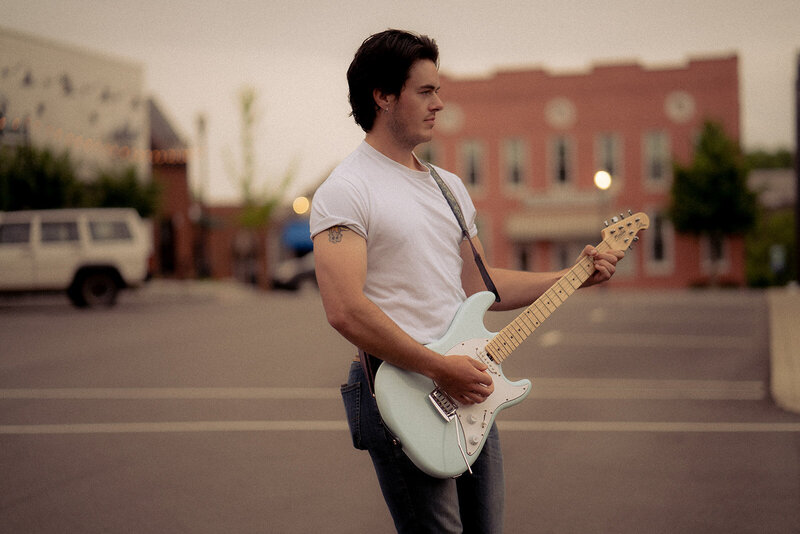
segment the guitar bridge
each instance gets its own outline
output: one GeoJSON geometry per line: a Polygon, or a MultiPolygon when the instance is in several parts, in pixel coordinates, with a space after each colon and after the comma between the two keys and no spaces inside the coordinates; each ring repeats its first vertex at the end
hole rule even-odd
{"type": "Polygon", "coordinates": [[[427,396],[439,414],[447,421],[451,421],[455,417],[457,406],[454,400],[447,394],[438,387],[427,396]]]}

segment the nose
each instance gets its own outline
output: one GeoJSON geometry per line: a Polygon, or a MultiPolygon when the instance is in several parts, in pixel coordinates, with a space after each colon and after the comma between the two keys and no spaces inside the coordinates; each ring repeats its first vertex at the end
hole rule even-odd
{"type": "Polygon", "coordinates": [[[432,103],[431,110],[436,112],[441,111],[444,107],[444,103],[440,96],[437,94],[435,94],[435,97],[432,103]]]}

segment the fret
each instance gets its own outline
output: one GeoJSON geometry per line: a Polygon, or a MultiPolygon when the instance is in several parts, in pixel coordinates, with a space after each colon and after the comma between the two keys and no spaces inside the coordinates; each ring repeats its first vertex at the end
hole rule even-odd
{"type": "Polygon", "coordinates": [[[566,298],[572,295],[576,289],[566,280],[566,276],[557,282],[561,291],[563,295],[562,300],[566,300],[566,298]]]}
{"type": "Polygon", "coordinates": [[[528,332],[529,334],[533,333],[537,326],[534,321],[539,322],[532,318],[530,311],[526,309],[526,310],[517,317],[514,321],[520,322],[528,332]]]}
{"type": "Polygon", "coordinates": [[[550,316],[550,312],[544,304],[540,300],[536,300],[533,304],[538,315],[542,317],[542,322],[550,316]]]}
{"type": "Polygon", "coordinates": [[[498,364],[502,363],[506,357],[502,355],[495,345],[494,346],[493,341],[486,345],[485,349],[487,353],[492,360],[493,361],[498,364]]]}
{"type": "MultiPolygon", "coordinates": [[[[545,292],[549,297],[551,301],[556,308],[561,305],[565,300],[561,298],[560,291],[560,287],[558,291],[554,290],[552,287],[545,292]]],[[[557,286],[557,281],[556,284],[557,286]]]]}
{"type": "Polygon", "coordinates": [[[529,326],[525,323],[524,318],[520,316],[512,322],[520,332],[523,332],[526,337],[533,333],[533,329],[529,328],[529,326]]]}
{"type": "Polygon", "coordinates": [[[494,360],[498,363],[502,362],[509,356],[511,352],[507,350],[507,348],[499,344],[496,336],[491,342],[487,344],[486,349],[493,357],[494,360]]]}
{"type": "Polygon", "coordinates": [[[571,296],[575,292],[577,288],[573,287],[572,284],[565,278],[563,278],[558,281],[559,288],[564,292],[565,296],[564,298],[571,296]]]}
{"type": "Polygon", "coordinates": [[[593,263],[590,259],[586,261],[580,262],[575,266],[580,268],[582,270],[578,274],[579,280],[586,281],[594,270],[593,263]]]}
{"type": "MultiPolygon", "coordinates": [[[[582,257],[560,278],[542,293],[542,295],[531,304],[510,323],[495,336],[486,346],[486,350],[495,362],[499,363],[503,361],[562,304],[591,277],[595,271],[593,258],[588,257],[582,257]]],[[[598,251],[603,252],[615,248],[604,240],[595,247],[598,251]]],[[[644,229],[647,225],[647,218],[642,214],[637,214],[636,222],[639,223],[640,218],[644,218],[644,229]]],[[[631,236],[636,232],[630,232],[631,236]]],[[[624,244],[628,244],[627,238],[624,244]]]]}
{"type": "Polygon", "coordinates": [[[572,267],[567,273],[546,290],[543,294],[496,335],[486,346],[486,351],[496,363],[500,364],[562,304],[586,281],[594,270],[591,258],[585,258],[572,267]]]}
{"type": "Polygon", "coordinates": [[[532,314],[536,317],[539,323],[539,324],[536,325],[537,327],[547,319],[547,315],[541,312],[537,306],[537,302],[533,302],[535,303],[528,309],[530,309],[532,314]]]}
{"type": "Polygon", "coordinates": [[[520,343],[514,335],[514,334],[506,331],[504,328],[498,335],[497,337],[501,337],[502,342],[506,346],[512,346],[511,350],[516,349],[520,343]]]}
{"type": "Polygon", "coordinates": [[[541,322],[530,308],[528,308],[521,314],[520,314],[519,318],[525,321],[532,333],[541,323],[541,322]]]}
{"type": "Polygon", "coordinates": [[[509,331],[513,330],[518,338],[523,340],[532,333],[527,327],[524,322],[518,318],[513,321],[502,330],[503,331],[509,330],[509,331]]]}

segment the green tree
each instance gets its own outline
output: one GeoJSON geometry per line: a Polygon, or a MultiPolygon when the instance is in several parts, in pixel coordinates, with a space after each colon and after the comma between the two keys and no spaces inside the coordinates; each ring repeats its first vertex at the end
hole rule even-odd
{"type": "Polygon", "coordinates": [[[67,150],[57,154],[48,148],[38,148],[29,144],[17,147],[0,147],[0,211],[14,211],[26,209],[47,209],[93,207],[134,207],[142,217],[150,217],[157,208],[160,195],[158,185],[151,181],[145,183],[139,179],[135,168],[131,166],[125,169],[101,171],[95,180],[90,182],[81,181],[77,177],[75,166],[67,150]]]}
{"type": "Polygon", "coordinates": [[[258,95],[254,87],[246,86],[239,92],[239,107],[241,122],[241,149],[242,163],[240,169],[235,165],[230,154],[226,154],[227,158],[228,171],[238,184],[242,193],[243,210],[241,221],[242,225],[250,229],[266,228],[269,224],[274,211],[283,200],[294,177],[294,173],[292,167],[287,171],[277,185],[272,187],[268,186],[259,191],[256,190],[256,156],[254,131],[260,119],[257,112],[258,95]]]}
{"type": "Polygon", "coordinates": [[[85,185],[85,205],[93,207],[131,207],[136,209],[143,218],[151,217],[157,209],[160,198],[160,190],[157,184],[152,180],[145,182],[139,179],[136,167],[130,166],[123,169],[102,170],[96,180],[85,185]]]}
{"type": "Polygon", "coordinates": [[[0,211],[13,211],[27,209],[46,209],[81,206],[83,202],[83,186],[77,179],[74,165],[67,151],[57,154],[47,148],[42,149],[27,145],[16,147],[7,146],[0,148],[0,211]]]}
{"type": "MultiPolygon", "coordinates": [[[[724,236],[746,234],[756,222],[757,199],[755,194],[747,188],[747,173],[737,144],[726,135],[721,125],[707,120],[704,125],[696,146],[692,161],[688,166],[674,165],[674,177],[668,214],[678,232],[708,237],[712,248],[712,261],[717,262],[724,236]]],[[[716,283],[716,265],[712,277],[712,283],[716,283]]]]}
{"type": "Polygon", "coordinates": [[[748,169],[773,169],[792,168],[794,165],[794,155],[790,150],[783,148],[770,152],[763,150],[756,150],[746,154],[745,159],[748,169]]]}
{"type": "Polygon", "coordinates": [[[784,209],[771,213],[760,213],[757,226],[746,237],[747,275],[748,285],[755,287],[763,287],[784,285],[797,278],[795,262],[791,260],[795,257],[794,215],[794,209],[784,209]]]}

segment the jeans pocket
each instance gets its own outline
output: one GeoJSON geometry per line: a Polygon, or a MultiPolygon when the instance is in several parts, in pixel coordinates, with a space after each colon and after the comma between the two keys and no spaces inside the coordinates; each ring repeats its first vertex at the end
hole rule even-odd
{"type": "Polygon", "coordinates": [[[354,383],[345,384],[341,386],[340,390],[344,405],[353,445],[357,450],[367,450],[363,444],[361,433],[361,382],[352,382],[354,383]]]}

